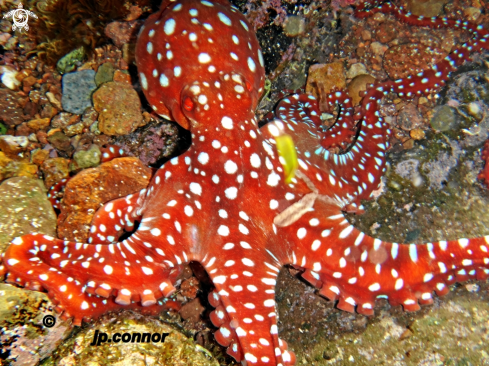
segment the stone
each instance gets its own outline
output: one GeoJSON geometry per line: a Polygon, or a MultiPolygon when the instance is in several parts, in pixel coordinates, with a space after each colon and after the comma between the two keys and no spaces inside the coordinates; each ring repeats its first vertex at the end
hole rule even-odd
{"type": "Polygon", "coordinates": [[[61,342],[69,336],[73,328],[69,323],[61,320],[58,315],[54,314],[52,309],[53,305],[44,293],[22,289],[3,283],[0,286],[0,327],[2,331],[2,340],[0,348],[3,358],[8,364],[18,366],[37,365],[57,348],[61,342]],[[55,326],[51,327],[41,326],[44,316],[53,316],[55,326]]]}
{"type": "Polygon", "coordinates": [[[50,125],[51,118],[42,118],[42,119],[38,119],[30,120],[31,121],[27,122],[27,126],[33,130],[36,131],[48,128],[50,125]]]}
{"type": "Polygon", "coordinates": [[[15,177],[5,180],[0,186],[0,252],[3,252],[10,241],[16,237],[35,232],[46,234],[52,236],[56,236],[56,215],[46,195],[46,189],[41,180],[27,177],[15,177]]]}
{"type": "Polygon", "coordinates": [[[358,94],[362,91],[365,91],[368,84],[372,84],[376,82],[375,78],[369,75],[364,74],[356,76],[348,85],[348,89],[350,97],[351,95],[353,105],[358,106],[363,97],[358,94]]]}
{"type": "Polygon", "coordinates": [[[64,110],[76,114],[82,114],[86,108],[92,106],[91,95],[96,88],[95,79],[95,71],[91,70],[84,70],[66,74],[62,77],[62,105],[64,110]]]}
{"type": "Polygon", "coordinates": [[[14,127],[20,124],[24,121],[24,115],[23,110],[20,106],[18,96],[12,91],[8,89],[4,88],[0,88],[0,99],[2,102],[0,108],[0,120],[3,120],[6,125],[10,127],[14,127]]]}
{"type": "Polygon", "coordinates": [[[412,103],[408,103],[400,109],[399,114],[397,119],[397,123],[400,128],[406,131],[409,131],[419,127],[423,126],[423,118],[416,105],[412,103]]]}
{"type": "Polygon", "coordinates": [[[95,76],[95,82],[97,86],[99,86],[107,82],[113,81],[115,69],[114,71],[114,66],[111,62],[106,62],[99,67],[95,76]]]}
{"type": "Polygon", "coordinates": [[[36,165],[30,164],[26,162],[22,161],[15,160],[9,157],[4,153],[0,151],[0,181],[8,178],[17,177],[21,177],[37,178],[38,169],[36,165]]]}
{"type": "Polygon", "coordinates": [[[62,74],[68,73],[74,70],[77,65],[81,65],[86,56],[85,51],[83,46],[79,48],[74,50],[69,53],[61,58],[57,63],[56,67],[58,72],[62,74]]]}
{"type": "Polygon", "coordinates": [[[346,88],[345,72],[344,67],[342,62],[335,62],[333,63],[312,65],[309,69],[309,73],[306,86],[306,93],[314,95],[317,99],[319,97],[319,93],[317,89],[317,83],[321,84],[324,89],[325,93],[327,93],[335,87],[341,89],[346,88]]]}
{"type": "Polygon", "coordinates": [[[348,70],[346,76],[348,79],[352,79],[359,75],[368,74],[366,67],[363,63],[354,63],[356,64],[352,64],[348,70]]]}
{"type": "Polygon", "coordinates": [[[284,30],[285,34],[289,37],[296,37],[304,33],[305,31],[306,25],[305,20],[304,18],[300,16],[291,15],[287,17],[287,18],[284,25],[284,30]]]}
{"type": "Polygon", "coordinates": [[[1,80],[4,85],[8,88],[12,90],[17,90],[21,83],[17,78],[17,77],[19,73],[13,67],[7,66],[0,66],[1,80]]]}
{"type": "Polygon", "coordinates": [[[432,45],[420,43],[411,43],[392,46],[385,52],[383,64],[385,70],[392,79],[404,78],[430,68],[430,66],[437,63],[447,56],[447,52],[442,48],[441,44],[435,41],[432,45]]]}
{"type": "Polygon", "coordinates": [[[436,111],[431,120],[430,123],[433,129],[440,131],[447,131],[452,129],[456,126],[457,120],[456,112],[451,106],[444,105],[436,109],[436,111]]]}
{"type": "Polygon", "coordinates": [[[4,135],[0,137],[0,150],[4,152],[7,156],[8,155],[14,156],[26,150],[29,144],[29,139],[25,136],[18,136],[4,135]]]}
{"type": "Polygon", "coordinates": [[[427,18],[433,17],[442,15],[443,7],[449,0],[408,0],[406,10],[417,16],[423,16],[427,18]]]}
{"type": "Polygon", "coordinates": [[[94,168],[83,170],[71,179],[66,186],[58,222],[58,237],[68,240],[80,242],[87,242],[91,220],[96,211],[105,203],[114,199],[138,192],[149,184],[152,174],[152,170],[144,165],[139,159],[131,157],[118,158],[94,168]]]}
{"type": "Polygon", "coordinates": [[[141,21],[132,21],[128,22],[117,21],[110,23],[106,26],[105,31],[106,36],[110,38],[119,49],[124,45],[130,43],[135,43],[137,36],[139,30],[143,22],[141,21]]]}
{"type": "Polygon", "coordinates": [[[124,135],[132,132],[143,124],[143,120],[141,112],[141,104],[139,96],[132,86],[118,82],[109,82],[102,85],[93,95],[94,107],[99,114],[98,122],[98,127],[101,132],[110,136],[117,135],[124,135]]]}
{"type": "Polygon", "coordinates": [[[41,169],[44,175],[45,179],[45,185],[49,188],[64,178],[68,178],[70,170],[69,169],[69,159],[61,158],[50,158],[45,160],[41,166],[41,169]]]}
{"type": "Polygon", "coordinates": [[[93,145],[87,150],[80,150],[74,153],[73,157],[74,161],[74,169],[84,169],[94,167],[100,164],[101,153],[100,149],[97,145],[93,145]]]}
{"type": "Polygon", "coordinates": [[[57,131],[52,134],[48,135],[47,139],[52,146],[59,151],[66,152],[69,156],[73,150],[73,145],[72,147],[70,138],[60,131],[57,131]]]}

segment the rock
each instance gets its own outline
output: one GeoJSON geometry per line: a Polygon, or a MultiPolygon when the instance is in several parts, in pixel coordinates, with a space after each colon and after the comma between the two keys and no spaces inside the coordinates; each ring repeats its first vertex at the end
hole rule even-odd
{"type": "Polygon", "coordinates": [[[100,149],[97,145],[93,145],[87,150],[80,150],[74,153],[73,157],[74,161],[74,169],[84,169],[94,167],[100,164],[101,153],[100,149]]]}
{"type": "Polygon", "coordinates": [[[31,163],[32,163],[38,166],[41,166],[44,161],[49,157],[49,151],[44,149],[37,149],[31,152],[31,163]]]}
{"type": "Polygon", "coordinates": [[[370,45],[370,47],[373,53],[376,55],[380,56],[384,55],[384,54],[388,48],[387,46],[379,42],[372,42],[370,45]]]}
{"type": "Polygon", "coordinates": [[[63,110],[76,114],[82,114],[86,108],[92,106],[91,99],[91,95],[96,88],[96,85],[94,80],[95,76],[95,71],[91,70],[83,70],[64,75],[62,81],[63,88],[62,101],[63,110]]]}
{"type": "Polygon", "coordinates": [[[4,152],[7,155],[14,156],[26,150],[29,144],[28,138],[25,136],[18,136],[4,135],[0,137],[0,150],[4,152]]]}
{"type": "Polygon", "coordinates": [[[398,33],[398,31],[394,23],[390,22],[383,22],[377,29],[375,33],[375,38],[379,40],[380,43],[386,44],[393,40],[397,37],[398,33]]]}
{"type": "Polygon", "coordinates": [[[106,62],[99,67],[95,76],[95,82],[97,86],[97,87],[104,83],[108,82],[113,81],[115,69],[114,71],[114,66],[111,62],[106,62]]]}
{"type": "Polygon", "coordinates": [[[354,106],[358,105],[362,98],[358,92],[365,91],[368,84],[372,84],[376,82],[375,78],[369,75],[363,74],[365,75],[360,75],[355,77],[348,85],[348,89],[350,97],[352,98],[352,102],[354,106]]]}
{"type": "Polygon", "coordinates": [[[0,252],[4,252],[8,243],[15,237],[35,232],[43,233],[52,236],[56,236],[56,216],[50,202],[48,201],[45,188],[41,180],[27,177],[15,177],[4,181],[0,186],[0,252]]]}
{"type": "Polygon", "coordinates": [[[356,64],[352,64],[348,70],[346,76],[348,79],[352,79],[359,75],[368,74],[367,70],[364,64],[362,63],[354,63],[356,64]]]}
{"type": "Polygon", "coordinates": [[[134,21],[126,22],[117,21],[110,23],[106,26],[105,31],[106,36],[112,39],[112,40],[117,47],[121,48],[124,44],[135,43],[139,29],[143,23],[142,21],[134,21]]]}
{"type": "Polygon", "coordinates": [[[51,119],[49,118],[41,118],[43,119],[38,119],[30,120],[27,124],[28,127],[35,131],[48,128],[50,125],[51,119]]]}
{"type": "Polygon", "coordinates": [[[56,67],[58,72],[62,74],[68,73],[74,70],[76,66],[81,64],[85,58],[85,51],[83,46],[77,49],[72,51],[66,55],[61,58],[57,63],[56,67]]]}
{"type": "Polygon", "coordinates": [[[436,111],[431,120],[430,123],[433,129],[440,131],[447,131],[453,129],[456,125],[457,119],[455,110],[447,105],[444,105],[436,109],[436,111]]]}
{"type": "Polygon", "coordinates": [[[296,37],[304,33],[305,31],[306,26],[305,19],[301,16],[297,16],[291,15],[287,17],[287,18],[284,25],[284,30],[285,34],[289,37],[296,37]]]}
{"type": "Polygon", "coordinates": [[[130,134],[122,136],[117,136],[112,139],[111,143],[120,146],[131,155],[136,156],[146,165],[155,164],[159,160],[170,156],[175,150],[178,144],[178,131],[174,124],[164,121],[151,122],[143,129],[139,129],[130,134]]]}
{"type": "Polygon", "coordinates": [[[12,90],[16,90],[20,86],[21,82],[17,79],[18,73],[13,67],[7,66],[0,66],[0,73],[2,74],[1,79],[2,83],[8,88],[12,90]]]}
{"type": "Polygon", "coordinates": [[[0,99],[2,102],[2,108],[0,108],[0,119],[4,121],[6,125],[10,127],[14,127],[20,124],[24,121],[24,116],[23,109],[19,106],[18,96],[14,92],[4,88],[0,88],[0,99]]]}
{"type": "Polygon", "coordinates": [[[66,154],[71,155],[73,149],[70,138],[66,136],[66,135],[59,131],[56,132],[48,136],[48,140],[51,145],[59,151],[65,152],[66,154]]]}
{"type": "Polygon", "coordinates": [[[184,335],[160,320],[148,317],[129,311],[125,311],[120,316],[106,315],[99,320],[92,322],[86,327],[81,328],[79,333],[63,344],[52,357],[49,364],[69,366],[84,365],[131,366],[137,365],[156,366],[220,366],[209,352],[184,335]],[[114,344],[114,341],[103,343],[95,347],[91,344],[94,340],[96,331],[107,334],[109,338],[117,333],[133,335],[137,333],[141,334],[145,333],[154,334],[168,333],[164,341],[152,342],[122,342],[114,344]]]}
{"type": "Polygon", "coordinates": [[[56,108],[60,110],[62,109],[62,105],[60,101],[56,98],[55,94],[51,92],[47,92],[46,95],[46,96],[51,104],[56,108]]]}
{"type": "Polygon", "coordinates": [[[309,74],[307,80],[306,89],[306,93],[313,94],[317,99],[319,95],[317,88],[317,83],[323,85],[325,93],[327,93],[335,87],[342,89],[346,87],[345,74],[344,66],[342,62],[333,62],[335,63],[324,64],[320,64],[312,65],[309,69],[309,74]]]}
{"type": "Polygon", "coordinates": [[[194,299],[182,306],[182,307],[179,312],[179,313],[182,317],[185,320],[189,320],[193,322],[195,322],[199,321],[201,315],[204,311],[205,309],[200,302],[199,298],[194,298],[194,299]]]}
{"type": "Polygon", "coordinates": [[[441,15],[444,6],[449,0],[408,0],[406,10],[417,16],[423,16],[427,18],[433,17],[441,15]]]}
{"type": "Polygon", "coordinates": [[[397,119],[397,123],[400,128],[406,131],[410,131],[416,128],[422,127],[424,123],[423,118],[416,105],[412,103],[408,103],[400,109],[399,114],[397,119]]]}
{"type": "Polygon", "coordinates": [[[113,80],[117,82],[122,82],[130,85],[132,84],[130,75],[127,71],[123,70],[115,70],[113,80]]]}
{"type": "Polygon", "coordinates": [[[427,69],[432,65],[437,63],[443,59],[447,54],[439,43],[433,42],[434,44],[413,43],[397,45],[389,48],[385,53],[384,56],[383,66],[388,75],[393,79],[404,78],[406,77],[427,69]]]}
{"type": "Polygon", "coordinates": [[[124,158],[118,158],[94,168],[83,170],[70,180],[66,186],[58,222],[58,236],[63,239],[81,242],[87,242],[88,232],[93,215],[105,202],[137,192],[148,186],[152,175],[151,169],[147,167],[137,158],[128,157],[124,158]]]}
{"type": "Polygon", "coordinates": [[[140,99],[136,91],[131,86],[124,83],[116,82],[109,82],[102,85],[93,95],[94,107],[99,114],[99,119],[98,127],[101,132],[110,135],[124,135],[132,132],[143,124],[143,120],[141,112],[141,104],[140,99]]]}
{"type": "Polygon", "coordinates": [[[425,138],[425,132],[421,129],[417,128],[410,131],[410,135],[413,140],[421,140],[425,138]]]}
{"type": "Polygon", "coordinates": [[[15,366],[27,366],[39,364],[41,360],[49,356],[58,346],[61,342],[69,336],[73,328],[70,324],[59,319],[57,315],[52,312],[52,305],[46,295],[40,292],[24,290],[1,282],[0,287],[0,324],[2,339],[0,346],[0,351],[8,363],[15,366]],[[53,316],[56,324],[52,327],[46,327],[42,325],[44,316],[53,316]]]}
{"type": "Polygon", "coordinates": [[[30,164],[22,161],[18,161],[10,158],[6,156],[4,152],[0,152],[0,181],[8,178],[17,177],[21,177],[37,178],[38,169],[36,165],[30,164]]]}
{"type": "Polygon", "coordinates": [[[51,158],[44,161],[41,167],[41,169],[44,175],[46,187],[50,188],[52,186],[64,178],[67,178],[69,175],[69,160],[64,158],[51,158]]]}

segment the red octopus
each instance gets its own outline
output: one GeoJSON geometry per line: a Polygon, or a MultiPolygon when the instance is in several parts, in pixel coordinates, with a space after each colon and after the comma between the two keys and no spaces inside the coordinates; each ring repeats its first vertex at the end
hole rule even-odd
{"type": "MultiPolygon", "coordinates": [[[[154,176],[149,187],[136,194],[109,202],[94,217],[89,244],[68,242],[38,234],[27,235],[13,240],[3,259],[10,281],[33,289],[46,290],[64,316],[79,324],[110,310],[131,307],[157,313],[164,298],[176,290],[172,285],[186,262],[197,261],[206,269],[215,286],[208,299],[215,308],[211,315],[212,321],[219,329],[214,336],[236,360],[255,365],[292,365],[296,357],[278,337],[275,297],[276,279],[281,266],[289,264],[301,269],[303,277],[344,310],[372,315],[376,298],[383,297],[409,311],[418,310],[420,304],[431,304],[433,293],[447,294],[449,284],[471,278],[486,279],[489,272],[489,237],[434,242],[423,245],[390,243],[368,236],[350,225],[343,215],[344,210],[361,210],[361,200],[370,198],[372,191],[377,188],[385,168],[390,130],[379,115],[378,106],[385,93],[396,92],[403,98],[428,93],[444,85],[450,72],[469,58],[469,53],[489,48],[487,29],[467,22],[414,17],[388,4],[370,9],[362,5],[356,14],[363,17],[378,11],[391,12],[409,24],[468,29],[474,39],[456,48],[441,62],[430,69],[408,78],[380,83],[367,90],[359,115],[352,116],[348,107],[343,109],[343,118],[358,120],[359,133],[351,149],[342,155],[330,153],[322,144],[327,135],[322,126],[314,97],[294,95],[283,100],[276,111],[278,119],[259,129],[254,113],[264,82],[263,60],[256,36],[242,14],[225,0],[184,0],[173,2],[165,0],[159,12],[148,18],[139,36],[136,53],[141,84],[148,100],[157,113],[172,119],[192,132],[192,144],[188,151],[162,166],[154,176]],[[296,143],[299,168],[291,183],[285,183],[281,161],[275,147],[275,137],[286,131],[296,143]],[[138,228],[128,239],[117,241],[126,229],[131,230],[136,221],[141,222],[138,228]]],[[[348,103],[349,96],[338,90],[330,100],[348,103]]],[[[340,124],[335,127],[339,144],[345,135],[340,124]]]]}

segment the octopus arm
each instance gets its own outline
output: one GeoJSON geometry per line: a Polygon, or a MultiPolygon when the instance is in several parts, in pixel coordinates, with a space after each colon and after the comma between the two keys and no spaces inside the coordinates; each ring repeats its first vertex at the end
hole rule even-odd
{"type": "MultiPolygon", "coordinates": [[[[270,255],[256,253],[250,260],[243,256],[241,260],[229,261],[222,265],[215,264],[219,269],[214,274],[210,271],[216,290],[209,295],[209,303],[217,308],[211,313],[210,317],[214,325],[219,328],[215,335],[216,340],[222,345],[228,347],[226,352],[239,361],[245,360],[253,365],[272,364],[293,365],[295,361],[295,356],[293,352],[287,350],[287,344],[278,337],[277,314],[275,307],[275,289],[279,266],[270,255]]],[[[207,268],[211,268],[207,263],[207,268]]]]}
{"type": "Polygon", "coordinates": [[[135,262],[134,257],[144,258],[138,245],[132,241],[130,248],[128,244],[92,245],[64,241],[40,234],[31,234],[13,240],[5,254],[8,273],[7,281],[36,290],[46,290],[57,307],[57,311],[63,312],[64,319],[74,317],[74,323],[80,325],[82,320],[95,318],[108,311],[124,308],[136,308],[147,307],[146,312],[156,313],[162,309],[155,299],[171,294],[173,287],[170,279],[174,279],[175,269],[156,265],[152,262],[143,263],[139,266],[128,266],[126,260],[135,262]]]}
{"type": "Polygon", "coordinates": [[[387,298],[392,305],[402,305],[406,311],[414,311],[419,309],[419,304],[432,304],[432,292],[442,296],[449,291],[447,285],[469,279],[486,279],[489,273],[489,256],[488,249],[489,237],[444,241],[422,244],[402,244],[385,242],[371,237],[352,227],[338,210],[336,215],[319,217],[316,211],[323,212],[321,201],[317,201],[314,210],[304,215],[298,223],[300,227],[296,233],[289,233],[289,237],[296,236],[298,245],[288,262],[297,267],[304,269],[302,277],[319,289],[322,296],[338,301],[337,308],[372,316],[375,298],[387,298]]]}

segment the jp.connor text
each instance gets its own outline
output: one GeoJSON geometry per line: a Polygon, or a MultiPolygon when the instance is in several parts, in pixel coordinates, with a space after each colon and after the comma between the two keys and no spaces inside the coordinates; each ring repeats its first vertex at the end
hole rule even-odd
{"type": "Polygon", "coordinates": [[[138,332],[130,333],[116,333],[110,338],[107,333],[96,330],[94,336],[91,346],[98,346],[104,343],[118,343],[122,341],[124,343],[147,343],[151,342],[155,343],[160,342],[164,342],[169,333],[136,333],[138,332]]]}

